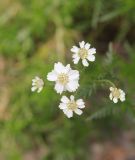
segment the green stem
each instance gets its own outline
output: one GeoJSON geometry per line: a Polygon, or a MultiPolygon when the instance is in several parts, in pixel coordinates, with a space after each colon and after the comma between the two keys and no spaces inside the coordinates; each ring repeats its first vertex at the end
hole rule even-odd
{"type": "Polygon", "coordinates": [[[101,79],[103,80],[95,80],[96,82],[100,82],[107,83],[114,87],[115,88],[116,88],[115,84],[109,80],[105,79],[101,79]]]}

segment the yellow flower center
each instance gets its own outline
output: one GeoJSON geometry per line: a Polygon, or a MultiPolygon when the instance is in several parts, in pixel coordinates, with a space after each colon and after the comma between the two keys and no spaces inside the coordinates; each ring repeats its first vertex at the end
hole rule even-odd
{"type": "Polygon", "coordinates": [[[36,82],[36,86],[39,88],[43,86],[44,84],[42,80],[41,79],[37,81],[36,82]]]}
{"type": "Polygon", "coordinates": [[[78,51],[80,52],[78,53],[81,59],[86,59],[88,55],[88,51],[84,48],[82,48],[78,51]]]}
{"type": "Polygon", "coordinates": [[[70,109],[73,110],[77,109],[77,105],[75,101],[70,101],[67,106],[69,110],[70,109]]]}
{"type": "Polygon", "coordinates": [[[61,73],[58,77],[58,82],[64,85],[68,83],[69,79],[67,74],[63,73],[61,73]]]}
{"type": "Polygon", "coordinates": [[[120,93],[118,89],[116,87],[113,92],[112,91],[113,97],[117,97],[118,99],[120,97],[120,93]]]}

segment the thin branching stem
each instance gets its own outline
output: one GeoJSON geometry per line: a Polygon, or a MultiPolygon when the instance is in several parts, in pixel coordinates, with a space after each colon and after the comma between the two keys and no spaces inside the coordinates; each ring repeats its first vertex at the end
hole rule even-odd
{"type": "Polygon", "coordinates": [[[103,83],[107,83],[111,85],[112,87],[116,88],[115,84],[109,80],[105,79],[101,79],[103,80],[96,80],[94,81],[101,83],[99,82],[103,83]]]}

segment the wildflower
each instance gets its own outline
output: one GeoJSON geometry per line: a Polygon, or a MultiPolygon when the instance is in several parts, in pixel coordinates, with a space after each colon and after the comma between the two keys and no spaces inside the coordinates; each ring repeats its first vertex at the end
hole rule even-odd
{"type": "Polygon", "coordinates": [[[54,64],[54,70],[51,71],[53,72],[48,73],[47,78],[50,81],[54,81],[56,82],[55,87],[56,92],[61,94],[64,91],[74,92],[79,86],[79,82],[78,84],[79,78],[79,72],[77,70],[73,70],[70,68],[70,64],[69,64],[65,66],[61,63],[59,62],[54,64]]]}
{"type": "Polygon", "coordinates": [[[75,102],[74,97],[72,94],[70,97],[70,100],[68,97],[64,96],[61,98],[61,102],[59,106],[60,109],[63,110],[64,114],[69,118],[73,117],[73,112],[74,112],[79,115],[81,115],[83,113],[81,109],[86,107],[85,106],[85,105],[83,100],[81,99],[76,100],[75,102]]]}
{"type": "Polygon", "coordinates": [[[80,42],[79,41],[80,48],[76,47],[78,46],[74,46],[71,48],[71,52],[75,53],[73,55],[73,60],[74,64],[78,64],[78,63],[80,59],[82,60],[82,64],[87,67],[88,65],[89,67],[89,65],[88,61],[92,61],[91,62],[95,61],[95,56],[94,54],[96,53],[96,49],[94,48],[90,48],[90,44],[89,43],[85,43],[84,41],[80,42]]]}
{"type": "Polygon", "coordinates": [[[41,92],[41,91],[43,88],[44,83],[42,79],[37,76],[33,79],[32,80],[32,86],[31,91],[33,92],[37,90],[38,93],[41,92]]]}
{"type": "Polygon", "coordinates": [[[114,103],[117,103],[118,101],[118,99],[121,99],[119,100],[123,102],[124,100],[125,102],[125,92],[123,90],[112,87],[110,87],[110,90],[111,92],[109,96],[111,100],[113,100],[114,103]]]}

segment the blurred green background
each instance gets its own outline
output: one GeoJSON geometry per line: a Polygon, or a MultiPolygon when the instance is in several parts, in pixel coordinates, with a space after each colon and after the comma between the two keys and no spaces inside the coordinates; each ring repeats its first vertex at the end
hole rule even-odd
{"type": "MultiPolygon", "coordinates": [[[[135,65],[135,1],[133,0],[52,0],[0,0],[0,160],[94,160],[129,160],[129,158],[135,159],[135,65]],[[86,70],[81,73],[81,85],[76,95],[77,98],[83,98],[86,103],[86,107],[82,116],[75,115],[72,119],[68,119],[58,107],[61,96],[54,91],[53,86],[48,85],[46,78],[47,73],[52,70],[54,62],[60,61],[65,64],[70,63],[75,68],[72,62],[72,54],[70,50],[73,45],[78,45],[78,42],[83,40],[88,42],[97,49],[96,61],[89,66],[86,70]],[[96,84],[93,80],[98,79],[109,79],[126,92],[126,102],[115,104],[109,100],[109,86],[102,84],[96,84]],[[43,91],[39,94],[35,93],[31,93],[31,79],[36,75],[42,77],[45,81],[45,86],[43,91]]],[[[77,66],[81,70],[81,64],[77,66]]]]}

